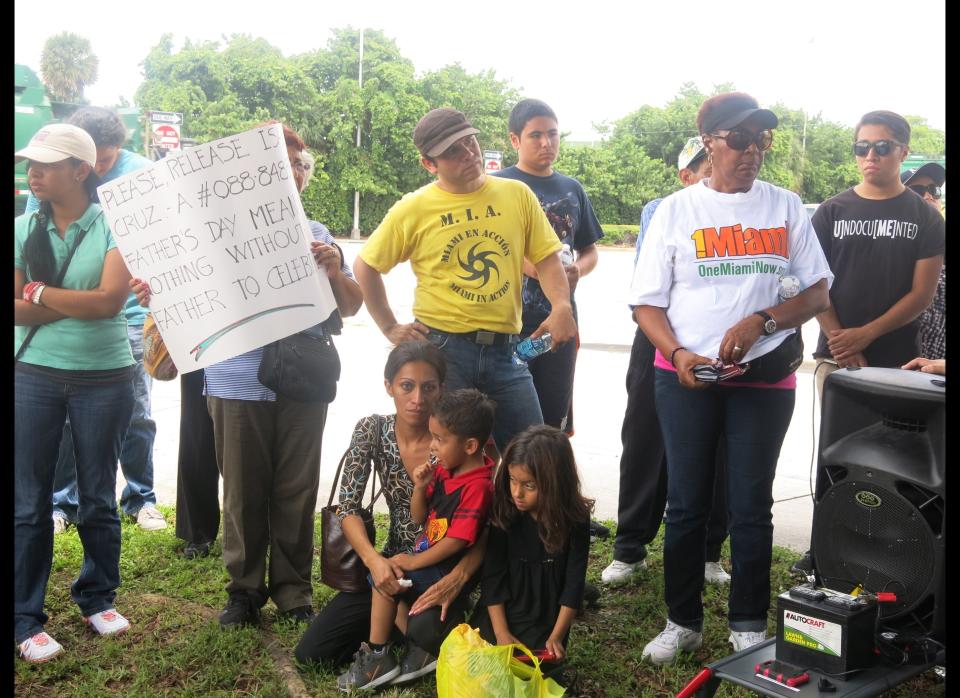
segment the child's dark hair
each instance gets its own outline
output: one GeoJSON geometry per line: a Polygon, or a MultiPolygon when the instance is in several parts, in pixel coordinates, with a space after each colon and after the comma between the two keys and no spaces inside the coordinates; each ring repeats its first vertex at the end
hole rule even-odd
{"type": "Polygon", "coordinates": [[[66,123],[82,128],[92,137],[96,147],[122,147],[127,140],[128,135],[127,130],[117,112],[106,108],[89,106],[78,109],[69,117],[66,123]]]}
{"type": "Polygon", "coordinates": [[[908,121],[898,114],[891,111],[881,110],[867,112],[862,116],[855,129],[855,139],[859,138],[859,132],[862,127],[866,125],[876,125],[888,128],[896,140],[905,145],[909,146],[911,135],[911,127],[908,121]]]}
{"type": "Polygon", "coordinates": [[[481,447],[487,442],[492,431],[494,419],[495,403],[480,391],[471,388],[452,391],[442,395],[434,405],[432,415],[451,433],[463,439],[473,438],[477,439],[481,447]]]}
{"type": "MultiPolygon", "coordinates": [[[[40,201],[40,209],[34,214],[31,231],[24,243],[23,254],[30,281],[42,281],[48,283],[54,283],[58,271],[47,227],[53,216],[51,201],[40,201]]],[[[97,188],[102,182],[91,167],[89,174],[84,182],[84,186],[91,203],[99,203],[97,188]]],[[[75,166],[79,165],[81,161],[70,157],[71,164],[75,166]]]]}
{"type": "Polygon", "coordinates": [[[423,362],[432,366],[436,370],[440,384],[444,383],[446,375],[446,361],[443,352],[431,343],[420,341],[408,341],[395,346],[388,356],[384,370],[384,378],[391,383],[402,367],[410,362],[423,362]]]}
{"type": "Polygon", "coordinates": [[[509,132],[520,136],[527,123],[532,119],[543,116],[548,117],[557,122],[557,118],[555,112],[544,102],[540,100],[531,98],[522,100],[515,105],[512,110],[509,117],[508,124],[509,132]]]}
{"type": "Polygon", "coordinates": [[[494,492],[491,520],[496,527],[507,530],[520,513],[514,504],[510,488],[510,466],[522,465],[528,469],[537,483],[538,495],[538,527],[540,537],[547,551],[553,554],[561,552],[568,542],[574,528],[587,525],[595,501],[583,496],[574,456],[569,440],[563,432],[549,425],[535,425],[528,428],[513,438],[507,447],[495,477],[494,492]]]}

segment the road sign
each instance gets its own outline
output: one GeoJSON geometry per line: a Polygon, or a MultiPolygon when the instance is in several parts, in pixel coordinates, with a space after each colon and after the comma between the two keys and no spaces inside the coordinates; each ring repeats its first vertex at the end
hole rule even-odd
{"type": "Polygon", "coordinates": [[[162,123],[179,125],[182,124],[183,118],[181,113],[177,113],[156,111],[149,111],[148,114],[151,123],[162,123]]]}
{"type": "Polygon", "coordinates": [[[485,150],[483,151],[485,172],[490,173],[498,171],[502,168],[503,153],[501,151],[485,150]]]}
{"type": "Polygon", "coordinates": [[[153,146],[163,148],[169,150],[180,150],[180,125],[164,124],[152,124],[153,140],[153,146]]]}

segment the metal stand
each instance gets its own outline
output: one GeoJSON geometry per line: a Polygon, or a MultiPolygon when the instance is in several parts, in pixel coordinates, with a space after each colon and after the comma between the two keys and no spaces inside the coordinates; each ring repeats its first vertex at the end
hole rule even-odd
{"type": "Polygon", "coordinates": [[[819,679],[824,675],[814,670],[808,670],[810,681],[794,690],[754,675],[756,665],[775,658],[775,638],[771,638],[750,648],[710,664],[678,694],[676,698],[712,698],[723,680],[746,688],[762,696],[793,698],[868,698],[880,695],[886,691],[933,667],[935,663],[919,664],[909,664],[898,667],[878,665],[851,675],[845,680],[826,676],[837,689],[831,693],[820,692],[818,688],[819,679]]]}

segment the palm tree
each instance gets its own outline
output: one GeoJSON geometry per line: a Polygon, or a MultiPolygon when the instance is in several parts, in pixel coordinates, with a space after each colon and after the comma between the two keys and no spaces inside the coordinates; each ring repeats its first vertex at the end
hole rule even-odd
{"type": "Polygon", "coordinates": [[[82,100],[84,87],[95,82],[97,78],[98,58],[92,53],[90,40],[70,32],[63,32],[48,39],[45,43],[42,51],[40,64],[41,76],[52,98],[57,101],[66,102],[78,102],[82,100]]]}

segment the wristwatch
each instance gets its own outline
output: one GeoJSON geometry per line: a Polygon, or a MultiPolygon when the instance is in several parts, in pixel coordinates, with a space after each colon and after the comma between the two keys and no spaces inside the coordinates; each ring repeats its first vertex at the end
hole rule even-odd
{"type": "Polygon", "coordinates": [[[753,314],[759,315],[763,320],[763,331],[764,335],[769,336],[776,332],[777,328],[776,320],[768,313],[761,310],[762,311],[757,311],[753,314]]]}

